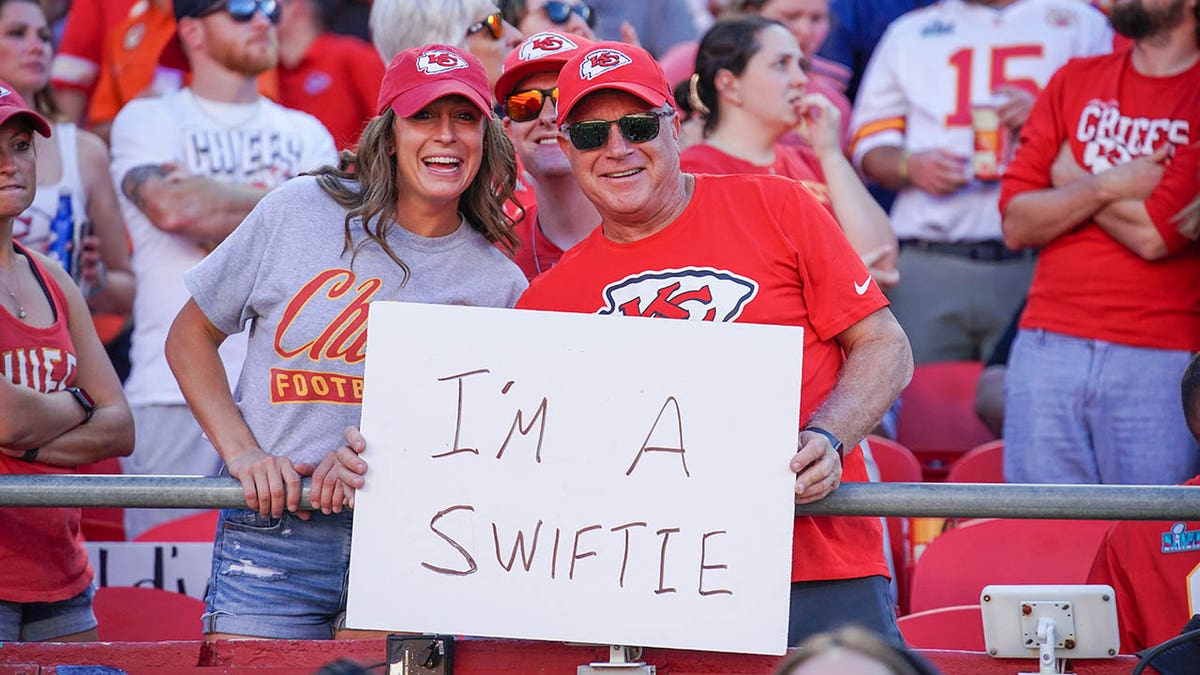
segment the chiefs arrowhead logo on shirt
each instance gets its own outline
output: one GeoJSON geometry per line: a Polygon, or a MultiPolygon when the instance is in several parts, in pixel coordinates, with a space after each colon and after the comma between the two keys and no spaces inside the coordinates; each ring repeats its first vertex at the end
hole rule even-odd
{"type": "Polygon", "coordinates": [[[708,268],[686,268],[643,272],[610,284],[604,289],[605,305],[597,314],[608,315],[619,313],[624,315],[726,322],[734,321],[757,293],[758,285],[754,280],[725,271],[708,268]]]}
{"type": "Polygon", "coordinates": [[[529,37],[520,47],[518,53],[518,58],[522,61],[534,60],[576,49],[577,45],[565,36],[547,32],[542,32],[529,37]]]}
{"type": "Polygon", "coordinates": [[[632,59],[624,53],[614,49],[605,48],[590,52],[584,58],[580,65],[580,77],[585,80],[591,80],[612,70],[632,63],[632,59]]]}
{"type": "Polygon", "coordinates": [[[458,55],[448,51],[436,49],[431,49],[422,53],[417,60],[417,67],[421,72],[431,75],[439,74],[453,70],[468,67],[467,62],[458,55]]]}

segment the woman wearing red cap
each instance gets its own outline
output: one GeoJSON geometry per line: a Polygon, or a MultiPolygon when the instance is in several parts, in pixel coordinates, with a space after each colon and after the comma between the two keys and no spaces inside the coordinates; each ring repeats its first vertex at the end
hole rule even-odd
{"type": "Polygon", "coordinates": [[[204,627],[212,637],[235,635],[290,639],[333,638],[344,612],[351,529],[349,506],[366,470],[361,437],[331,453],[331,436],[359,421],[365,353],[367,304],[376,299],[510,308],[526,285],[524,275],[495,244],[511,251],[517,242],[503,204],[512,197],[515,168],[511,145],[491,111],[486,70],[474,56],[453,46],[431,45],[402,51],[389,66],[382,82],[376,116],[366,126],[355,150],[343,153],[341,170],[328,167],[285,183],[263,199],[236,231],[184,278],[193,297],[176,318],[167,341],[167,357],[194,414],[244,491],[248,509],[224,509],[218,529],[204,627]],[[250,324],[248,353],[234,401],[223,381],[217,349],[227,335],[244,330],[250,324]],[[312,513],[299,512],[300,475],[312,473],[312,513]]]}
{"type": "Polygon", "coordinates": [[[16,223],[15,237],[29,248],[75,264],[69,271],[84,291],[90,308],[109,315],[97,322],[106,342],[116,337],[132,307],[136,284],[131,270],[126,227],[120,211],[109,170],[110,159],[107,148],[98,137],[62,119],[49,85],[53,43],[45,12],[36,0],[0,0],[0,77],[52,121],[53,138],[36,138],[40,182],[34,201],[16,223]],[[55,247],[51,221],[68,214],[61,213],[64,201],[70,204],[69,227],[79,233],[79,251],[55,247]],[[94,226],[94,234],[85,228],[94,226]]]}
{"type": "MultiPolygon", "coordinates": [[[[29,108],[12,86],[0,81],[0,372],[0,474],[39,474],[74,473],[74,467],[133,451],[133,420],[115,372],[94,329],[85,300],[69,275],[48,258],[14,241],[14,220],[32,203],[37,183],[34,132],[48,138],[51,132],[47,121],[29,108]]],[[[0,641],[96,640],[96,620],[92,612],[93,576],[81,538],[79,508],[0,508],[0,641]]]]}

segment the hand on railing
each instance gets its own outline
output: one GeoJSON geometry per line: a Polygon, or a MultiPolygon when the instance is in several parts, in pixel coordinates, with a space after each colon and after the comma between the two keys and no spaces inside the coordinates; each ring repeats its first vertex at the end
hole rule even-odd
{"type": "Polygon", "coordinates": [[[355,491],[365,484],[364,477],[369,465],[359,456],[366,450],[366,443],[357,426],[348,426],[344,431],[345,444],[327,454],[311,473],[310,504],[314,510],[320,510],[323,514],[340,513],[343,507],[354,508],[355,491]]]}

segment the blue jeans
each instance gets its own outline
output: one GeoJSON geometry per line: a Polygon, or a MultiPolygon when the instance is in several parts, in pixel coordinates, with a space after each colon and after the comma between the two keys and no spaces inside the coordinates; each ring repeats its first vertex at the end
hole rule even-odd
{"type": "Polygon", "coordinates": [[[98,625],[92,609],[95,587],[89,586],[73,598],[55,602],[39,602],[23,603],[0,601],[0,642],[17,641],[45,641],[90,630],[98,625]]]}
{"type": "Polygon", "coordinates": [[[226,509],[221,511],[214,544],[212,573],[203,621],[205,631],[280,639],[329,639],[343,622],[346,604],[352,518],[349,512],[325,515],[315,511],[307,522],[285,512],[282,518],[260,517],[254,510],[226,509]]]}
{"type": "Polygon", "coordinates": [[[1006,375],[1005,448],[1005,477],[1008,482],[1037,483],[1178,484],[1200,472],[1200,450],[1185,424],[1180,398],[1180,381],[1192,355],[1187,352],[1135,347],[1074,337],[1042,330],[1020,330],[1014,343],[1006,375]]]}

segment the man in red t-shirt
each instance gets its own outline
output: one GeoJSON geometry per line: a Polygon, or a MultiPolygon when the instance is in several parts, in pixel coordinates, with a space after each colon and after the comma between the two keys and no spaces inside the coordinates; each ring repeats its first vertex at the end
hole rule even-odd
{"type": "MultiPolygon", "coordinates": [[[[1108,532],[1089,573],[1088,583],[1109,584],[1116,591],[1122,652],[1133,653],[1157,645],[1179,635],[1190,618],[1200,613],[1200,518],[1188,521],[1118,522],[1108,532]]],[[[1181,386],[1184,415],[1191,433],[1200,440],[1200,356],[1196,356],[1187,368],[1181,386]]],[[[1200,474],[1185,483],[1200,488],[1200,474]]]]}
{"type": "Polygon", "coordinates": [[[514,230],[522,243],[513,258],[529,280],[554,266],[565,251],[586,237],[599,222],[600,217],[572,175],[570,165],[558,144],[556,123],[557,77],[563,63],[593,43],[581,36],[543,31],[530,36],[506,57],[503,73],[497,80],[494,92],[505,113],[504,124],[536,199],[523,200],[523,213],[519,214],[514,230]]]}
{"type": "Polygon", "coordinates": [[[1114,5],[1110,17],[1114,30],[1135,40],[1131,49],[1109,55],[1071,60],[1056,73],[1038,99],[1023,130],[1018,152],[1003,179],[1000,205],[1005,242],[1013,248],[1042,247],[1010,360],[1006,381],[1005,474],[1009,482],[1175,484],[1200,473],[1200,449],[1188,431],[1173,393],[1193,353],[1200,350],[1200,245],[1180,233],[1176,215],[1197,195],[1200,164],[1200,59],[1195,7],[1166,0],[1142,0],[1114,5]]]}
{"type": "Polygon", "coordinates": [[[278,28],[279,46],[279,102],[286,107],[307,112],[321,121],[333,136],[337,149],[354,148],[366,122],[373,116],[385,66],[379,54],[370,43],[353,36],[332,33],[327,28],[331,16],[325,16],[333,5],[315,0],[294,0],[284,3],[278,28]]]}
{"type": "MultiPolygon", "coordinates": [[[[694,176],[680,172],[677,141],[681,125],[669,103],[672,93],[661,68],[643,48],[607,41],[580,52],[563,66],[558,78],[560,143],[581,188],[600,213],[602,225],[567,253],[556,266],[535,279],[517,304],[518,308],[804,326],[803,390],[797,453],[791,459],[797,503],[809,503],[827,496],[844,480],[867,481],[862,454],[856,445],[878,421],[911,376],[912,352],[884,297],[828,212],[797,182],[773,176],[694,176]]],[[[789,644],[844,623],[858,623],[900,642],[889,593],[878,517],[800,517],[795,520],[789,644]]]]}

